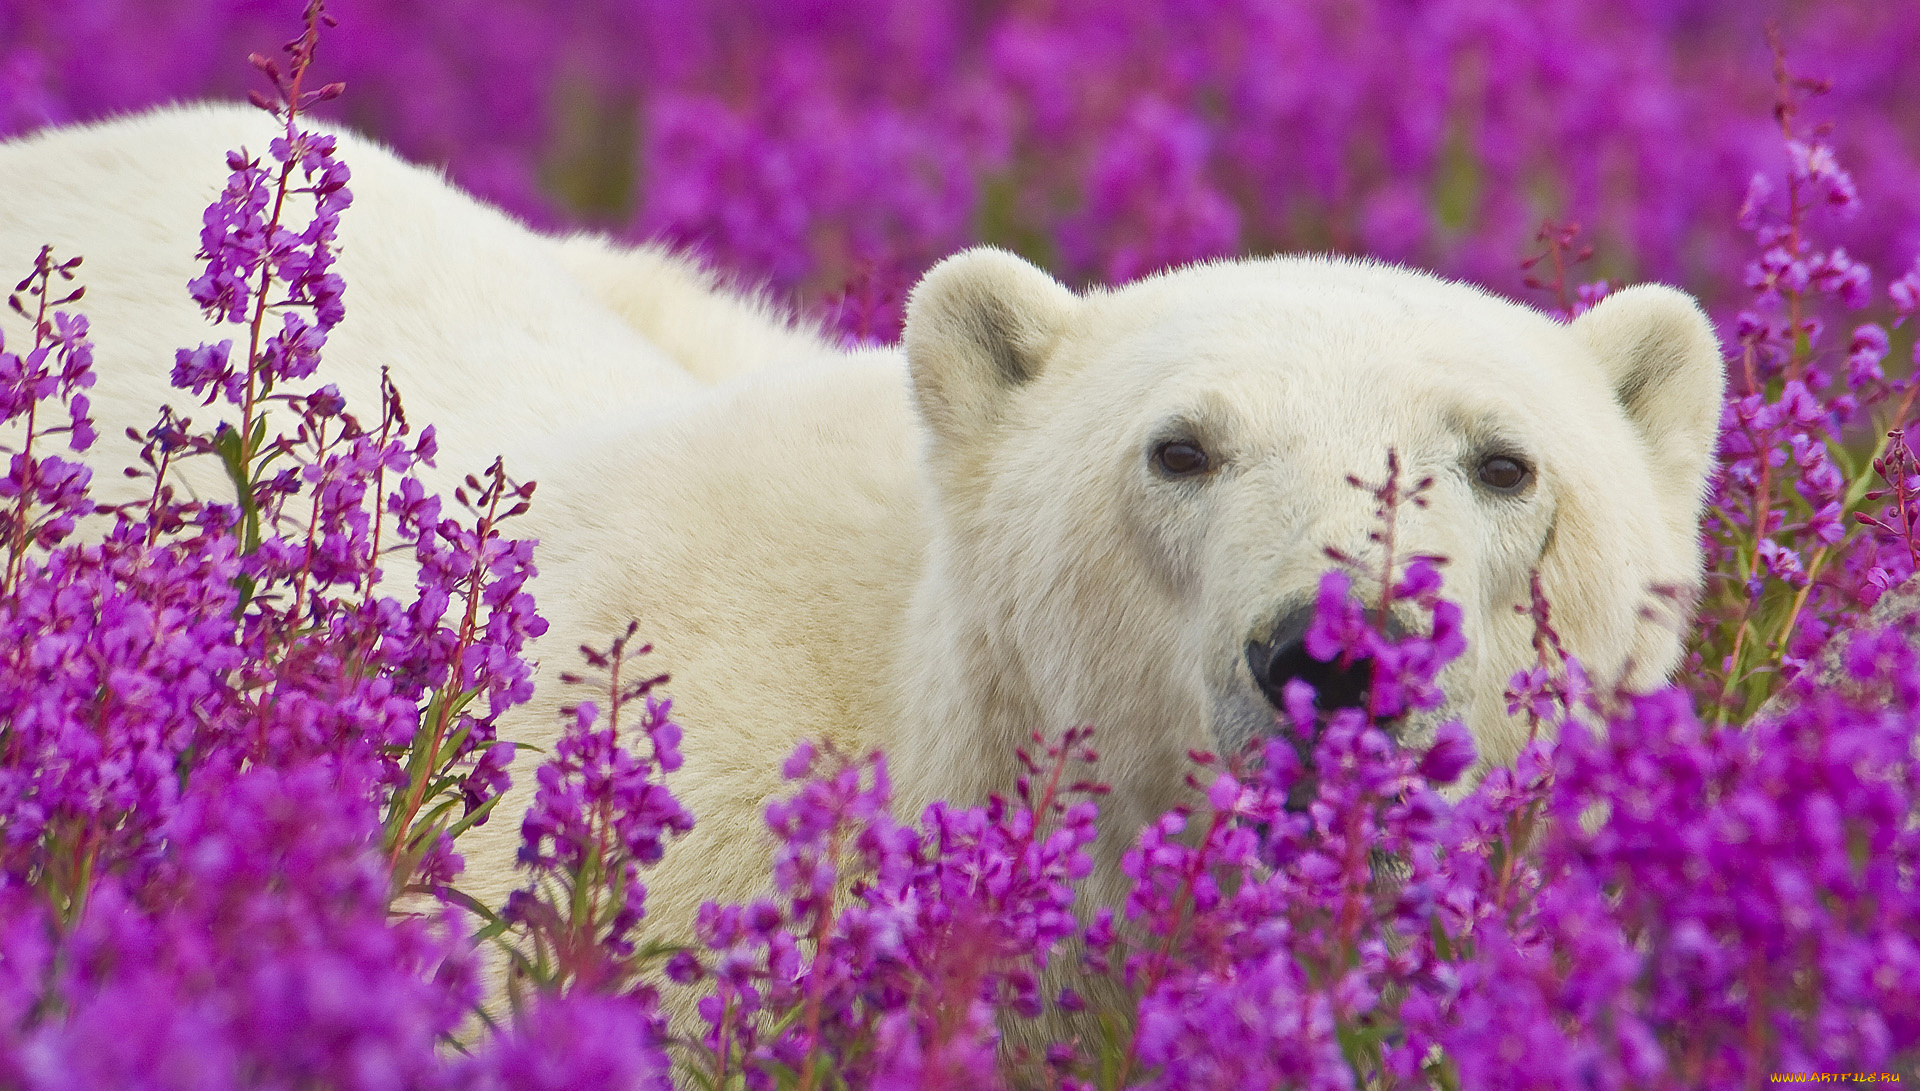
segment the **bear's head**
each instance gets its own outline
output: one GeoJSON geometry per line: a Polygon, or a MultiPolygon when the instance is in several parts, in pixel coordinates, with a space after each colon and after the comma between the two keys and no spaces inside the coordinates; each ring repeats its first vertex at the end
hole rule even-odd
{"type": "MultiPolygon", "coordinates": [[[[1232,752],[1273,727],[1280,686],[1302,672],[1332,704],[1350,700],[1360,681],[1313,662],[1297,648],[1331,549],[1377,563],[1377,500],[1349,479],[1381,480],[1391,450],[1407,485],[1431,477],[1423,506],[1400,507],[1394,553],[1444,556],[1445,595],[1462,606],[1469,650],[1443,677],[1453,715],[1473,730],[1484,763],[1511,761],[1527,731],[1504,712],[1511,675],[1534,661],[1529,581],[1537,571],[1561,636],[1595,678],[1644,688],[1665,679],[1679,658],[1686,611],[1702,580],[1699,520],[1725,381],[1715,335],[1691,298],[1658,285],[1624,289],[1569,324],[1464,285],[1383,264],[1312,257],[1197,264],[1116,289],[1075,294],[1012,254],[980,248],[941,262],[912,294],[905,339],[933,497],[933,549],[909,617],[902,702],[921,722],[899,764],[931,794],[1005,790],[998,757],[1031,732],[1094,724],[1117,823],[1145,821],[1173,799],[1190,747],[1232,752]]],[[[1401,725],[1407,745],[1420,745],[1438,719],[1401,725]]]]}

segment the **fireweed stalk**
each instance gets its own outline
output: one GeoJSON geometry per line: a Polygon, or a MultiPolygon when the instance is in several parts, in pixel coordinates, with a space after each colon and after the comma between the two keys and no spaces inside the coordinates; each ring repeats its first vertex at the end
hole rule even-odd
{"type": "MultiPolygon", "coordinates": [[[[1891,344],[1886,326],[1872,322],[1855,325],[1843,354],[1827,344],[1827,324],[1872,302],[1872,271],[1841,248],[1818,243],[1818,228],[1858,216],[1861,203],[1853,178],[1839,163],[1826,126],[1807,127],[1801,119],[1810,98],[1827,92],[1827,83],[1792,74],[1774,36],[1775,117],[1785,157],[1784,201],[1778,174],[1755,174],[1739,216],[1761,252],[1747,267],[1746,283],[1755,295],[1734,321],[1740,348],[1722,421],[1722,471],[1709,510],[1710,579],[1693,648],[1701,696],[1713,700],[1715,723],[1740,722],[1805,665],[1833,633],[1842,615],[1866,607],[1914,574],[1914,554],[1901,539],[1910,535],[1911,492],[1902,479],[1906,426],[1919,385],[1886,376],[1881,366],[1891,344]],[[1871,505],[1892,497],[1879,515],[1871,505]],[[1877,476],[1890,488],[1873,489],[1877,476]]],[[[1916,271],[1896,281],[1887,291],[1899,325],[1915,307],[1916,271]]]]}
{"type": "Polygon", "coordinates": [[[528,546],[445,519],[410,475],[390,497],[367,487],[433,458],[431,428],[411,444],[390,388],[376,429],[362,428],[333,387],[290,391],[317,368],[325,333],[345,315],[329,242],[350,196],[330,139],[298,129],[297,111],[319,94],[299,91],[324,14],[316,2],[289,52],[292,76],[275,80],[284,135],[272,142],[278,180],[240,151],[228,156],[233,178],[207,214],[201,244],[208,268],[191,292],[217,318],[248,323],[278,312],[282,329],[255,342],[244,365],[229,364],[230,342],[180,352],[175,384],[250,421],[203,431],[165,410],[130,475],[151,478],[148,500],[103,510],[86,496],[87,472],[36,447],[57,432],[85,451],[91,355],[77,291],[54,296],[79,263],[43,252],[17,294],[35,335],[24,355],[0,352],[5,422],[17,427],[8,501],[12,549],[0,611],[0,902],[0,1083],[38,1087],[427,1086],[446,1069],[435,1048],[478,998],[458,920],[436,911],[391,912],[396,890],[442,884],[459,869],[451,840],[505,784],[502,748],[489,748],[492,717],[525,695],[520,643],[540,626],[523,591],[528,546]],[[391,508],[393,544],[415,549],[422,572],[411,605],[376,593],[380,559],[368,504],[391,508]],[[186,457],[219,458],[236,486],[236,503],[179,501],[166,474],[186,457]],[[412,761],[435,705],[487,693],[487,717],[463,716],[437,761],[412,761]],[[399,862],[383,852],[379,808],[397,798],[433,801],[399,862]],[[444,625],[449,608],[471,621],[470,635],[444,625]],[[313,216],[295,226],[296,198],[311,199],[313,216]],[[464,818],[446,813],[447,797],[469,804],[464,818]],[[86,516],[106,524],[67,539],[86,516]],[[290,431],[268,428],[268,407],[290,431]]]}
{"type": "MultiPolygon", "coordinates": [[[[1696,716],[1689,692],[1677,686],[1621,702],[1599,730],[1565,710],[1580,703],[1577,684],[1537,706],[1558,721],[1558,745],[1530,744],[1512,769],[1495,769],[1457,809],[1442,848],[1444,885],[1431,915],[1432,975],[1399,1004],[1404,1044],[1386,1058],[1396,1078],[1466,1087],[1752,1087],[1775,1071],[1833,1069],[1896,1071],[1913,1061],[1920,1038],[1913,998],[1888,992],[1920,956],[1910,937],[1920,898],[1913,879],[1916,769],[1912,734],[1920,680],[1908,637],[1892,630],[1860,634],[1845,655],[1843,680],[1790,707],[1743,729],[1711,729],[1696,716]]],[[[1528,700],[1526,679],[1516,675],[1513,701],[1528,700]]]]}
{"type": "MultiPolygon", "coordinates": [[[[380,426],[363,430],[330,385],[303,396],[284,393],[286,385],[314,374],[329,331],[345,316],[342,280],[332,269],[339,218],[351,201],[349,168],[335,159],[335,139],[299,128],[301,110],[340,94],[340,84],[302,91],[326,14],[317,1],[307,6],[305,31],[287,45],[288,71],[258,54],[250,60],[273,84],[278,101],[253,96],[284,128],[268,147],[277,170],[240,151],[228,153],[228,184],[206,214],[200,254],[207,266],[188,291],[211,320],[244,325],[249,352],[240,367],[230,362],[230,339],[177,353],[174,385],[239,409],[240,424],[217,426],[211,441],[190,445],[220,457],[238,493],[241,612],[273,584],[287,593],[261,603],[255,621],[268,657],[319,677],[364,678],[394,704],[393,720],[376,740],[383,781],[397,786],[384,805],[383,838],[397,893],[414,885],[442,889],[458,867],[451,844],[458,832],[484,821],[504,784],[512,744],[494,742],[493,723],[502,712],[530,696],[530,668],[518,657],[521,645],[546,627],[521,587],[534,574],[530,543],[506,539],[501,524],[526,511],[534,486],[510,481],[499,461],[454,494],[474,522],[440,518],[440,500],[405,476],[392,496],[373,495],[374,513],[366,510],[368,483],[432,462],[436,447],[430,427],[410,449],[399,438],[409,432],[396,390],[384,382],[380,426]],[[409,546],[419,567],[418,592],[408,606],[373,596],[382,549],[409,546]],[[296,431],[269,439],[267,411],[278,404],[296,414],[296,431]],[[294,226],[296,198],[311,199],[313,212],[303,226],[294,226]],[[391,513],[396,542],[384,548],[376,536],[391,513]],[[309,495],[304,524],[290,498],[304,487],[309,495]],[[262,336],[268,314],[279,316],[279,331],[262,336]],[[305,639],[324,624],[328,640],[305,639]],[[469,710],[484,695],[485,711],[469,710]]],[[[260,716],[285,699],[276,688],[264,687],[255,698],[260,716]]]]}
{"type": "MultiPolygon", "coordinates": [[[[636,625],[605,649],[581,648],[589,666],[605,673],[606,715],[590,700],[563,710],[571,719],[551,758],[539,768],[537,794],[523,821],[519,864],[528,874],[528,885],[512,894],[498,916],[478,907],[491,922],[475,936],[482,942],[500,935],[510,955],[507,987],[511,1018],[478,1055],[468,1075],[479,1088],[671,1089],[665,1025],[655,989],[642,975],[678,949],[666,943],[638,944],[647,893],[638,872],[659,860],[669,839],[691,828],[693,820],[656,776],[679,768],[679,729],[668,717],[671,703],[650,693],[666,676],[622,679],[622,669],[651,648],[626,649],[636,625]],[[640,756],[620,743],[621,713],[637,700],[643,709],[638,734],[650,745],[650,756],[640,756]]],[[[678,976],[689,956],[678,952],[668,967],[678,976]]],[[[568,673],[562,680],[583,685],[589,679],[568,673]]]]}
{"type": "MultiPolygon", "coordinates": [[[[1073,884],[1090,873],[1097,784],[1070,776],[1073,766],[1095,760],[1084,729],[1050,742],[1038,739],[1012,801],[996,797],[984,807],[960,808],[936,801],[912,828],[893,820],[884,758],[853,759],[834,749],[803,745],[785,764],[786,775],[800,784],[794,796],[768,805],[768,825],[776,836],[775,879],[779,897],[743,905],[706,904],[700,911],[696,934],[713,955],[699,1015],[706,1026],[696,1078],[707,1086],[889,1088],[964,1088],[1000,1086],[997,1021],[1031,1019],[1046,1007],[1040,978],[1059,946],[1077,933],[1073,884]]],[[[1044,1065],[1074,1051],[1064,1046],[1032,1060],[1044,1065]]],[[[1068,1009],[1079,1005],[1076,993],[1055,998],[1068,1009]]]]}
{"type": "MultiPolygon", "coordinates": [[[[599,706],[587,700],[564,710],[572,718],[551,759],[539,767],[537,795],[523,822],[519,865],[530,873],[531,884],[509,898],[502,919],[520,928],[526,940],[515,952],[509,987],[516,1011],[529,1005],[528,985],[547,992],[576,991],[630,996],[650,1012],[654,995],[638,976],[661,951],[636,947],[636,931],[644,915],[645,889],[638,872],[661,859],[669,839],[692,828],[693,818],[654,776],[680,768],[680,728],[668,718],[672,703],[651,693],[667,676],[622,680],[622,668],[631,666],[626,645],[639,627],[635,623],[605,651],[581,648],[590,666],[606,672],[607,713],[601,730],[599,706]],[[638,699],[644,711],[637,728],[652,750],[650,756],[639,756],[619,743],[621,712],[638,699]]],[[[581,685],[586,679],[567,673],[561,680],[581,685]]],[[[642,646],[630,654],[643,656],[651,646],[642,646]]]]}

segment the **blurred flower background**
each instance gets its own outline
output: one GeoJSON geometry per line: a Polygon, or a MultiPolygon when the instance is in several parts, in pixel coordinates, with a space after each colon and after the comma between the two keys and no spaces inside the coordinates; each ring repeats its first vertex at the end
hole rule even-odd
{"type": "MultiPolygon", "coordinates": [[[[577,0],[340,0],[318,72],[354,88],[329,110],[417,160],[445,164],[458,183],[541,226],[588,225],[628,239],[664,238],[778,292],[858,338],[894,338],[904,291],[931,262],[974,240],[1006,245],[1074,282],[1115,281],[1197,257],[1323,248],[1412,263],[1521,295],[1517,263],[1544,217],[1585,224],[1597,278],[1681,283],[1728,313],[1749,242],[1733,220],[1752,174],[1783,165],[1764,25],[1777,20],[1797,69],[1833,80],[1820,106],[1866,205],[1833,239],[1876,268],[1903,269],[1920,246],[1920,25],[1914,4],[1880,0],[577,0]]],[[[5,0],[0,3],[0,136],[179,99],[244,96],[250,74],[232,60],[279,44],[292,4],[270,0],[5,0]]]]}

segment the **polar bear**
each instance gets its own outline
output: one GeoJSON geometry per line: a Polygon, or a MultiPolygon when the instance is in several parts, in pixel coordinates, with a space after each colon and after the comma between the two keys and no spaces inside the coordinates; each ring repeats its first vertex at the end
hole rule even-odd
{"type": "MultiPolygon", "coordinates": [[[[1658,285],[1621,290],[1570,324],[1461,283],[1369,261],[1302,255],[1204,263],[1078,294],[1015,255],[984,247],[942,261],[912,291],[902,346],[853,352],[660,251],[536,234],[369,141],[342,136],[356,197],[340,231],[349,316],[328,345],[323,375],[364,406],[381,365],[390,366],[414,416],[441,429],[444,473],[462,474],[505,449],[511,468],[542,483],[527,529],[541,539],[536,593],[553,626],[542,645],[538,697],[503,733],[545,746],[558,734],[559,674],[580,643],[602,644],[637,618],[687,734],[674,788],[699,821],[650,880],[649,914],[673,935],[705,898],[745,900],[766,888],[769,845],[760,814],[797,739],[829,737],[850,750],[884,749],[907,813],[936,798],[972,803],[1014,784],[1017,748],[1033,733],[1094,725],[1107,797],[1090,896],[1111,902],[1123,891],[1118,861],[1138,827],[1180,800],[1189,749],[1232,750],[1272,727],[1277,690],[1302,660],[1290,649],[1330,548],[1375,557],[1373,500],[1346,479],[1377,478],[1391,449],[1413,479],[1432,477],[1427,506],[1402,511],[1400,549],[1441,555],[1472,646],[1446,677],[1451,705],[1477,738],[1482,764],[1510,761],[1525,737],[1501,697],[1513,671],[1532,662],[1529,575],[1538,571],[1567,644],[1596,676],[1651,687],[1676,666],[1682,624],[1648,605],[1657,586],[1687,598],[1703,579],[1698,523],[1722,397],[1722,361],[1712,329],[1689,296],[1658,285]]],[[[185,107],[0,144],[0,256],[24,264],[44,241],[86,257],[87,307],[99,338],[101,434],[150,421],[174,350],[209,337],[185,295],[201,208],[220,187],[226,148],[265,145],[274,124],[253,110],[185,107]]],[[[517,882],[511,859],[535,758],[527,756],[497,820],[465,840],[472,892],[497,904],[517,882]]],[[[1403,741],[1419,746],[1431,725],[1409,724],[1403,741]]]]}
{"type": "MultiPolygon", "coordinates": [[[[885,751],[908,814],[937,797],[972,802],[1012,785],[1028,733],[1095,725],[1106,796],[1090,896],[1101,905],[1124,896],[1118,860],[1137,829],[1180,801],[1191,749],[1232,751],[1271,727],[1292,656],[1330,547],[1377,559],[1375,501],[1346,478],[1379,479],[1390,448],[1410,481],[1433,477],[1427,507],[1402,509],[1399,548],[1447,557],[1448,594],[1463,606],[1470,648],[1442,680],[1480,749],[1478,772],[1517,755],[1527,728],[1504,713],[1511,674],[1533,662],[1530,575],[1538,570],[1565,642],[1597,678],[1652,688],[1676,666],[1685,622],[1672,605],[1690,601],[1703,579],[1698,525],[1724,381],[1718,343],[1692,299],[1662,286],[1625,289],[1569,325],[1462,284],[1376,263],[1309,257],[1208,263],[1078,295],[1014,255],[980,248],[936,265],[911,294],[901,362],[881,356],[810,370],[768,371],[720,391],[641,442],[582,453],[565,486],[566,587],[618,589],[616,596],[560,594],[569,631],[609,633],[628,614],[650,621],[688,728],[688,767],[675,787],[703,822],[664,869],[653,909],[677,920],[695,908],[681,891],[749,896],[764,870],[759,802],[782,789],[771,760],[802,736],[829,736],[885,751]],[[595,500],[622,482],[657,483],[642,547],[621,507],[595,500]],[[753,867],[713,864],[753,847],[753,867]],[[718,736],[721,761],[693,753],[718,736]]],[[[1403,724],[1403,743],[1422,747],[1439,721],[1403,724]]]]}

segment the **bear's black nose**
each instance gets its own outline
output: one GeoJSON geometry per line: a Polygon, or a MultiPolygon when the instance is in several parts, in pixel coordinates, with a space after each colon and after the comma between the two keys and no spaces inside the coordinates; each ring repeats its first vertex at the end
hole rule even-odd
{"type": "MultiPolygon", "coordinates": [[[[1337,658],[1331,662],[1319,661],[1308,652],[1304,638],[1315,613],[1311,604],[1291,611],[1277,623],[1269,640],[1248,644],[1247,659],[1253,675],[1266,699],[1277,710],[1283,710],[1283,688],[1295,678],[1314,686],[1316,707],[1323,711],[1347,708],[1365,708],[1371,688],[1372,661],[1363,658],[1345,666],[1337,658]]],[[[1396,638],[1405,635],[1405,629],[1389,614],[1385,627],[1387,636],[1396,638]]]]}

